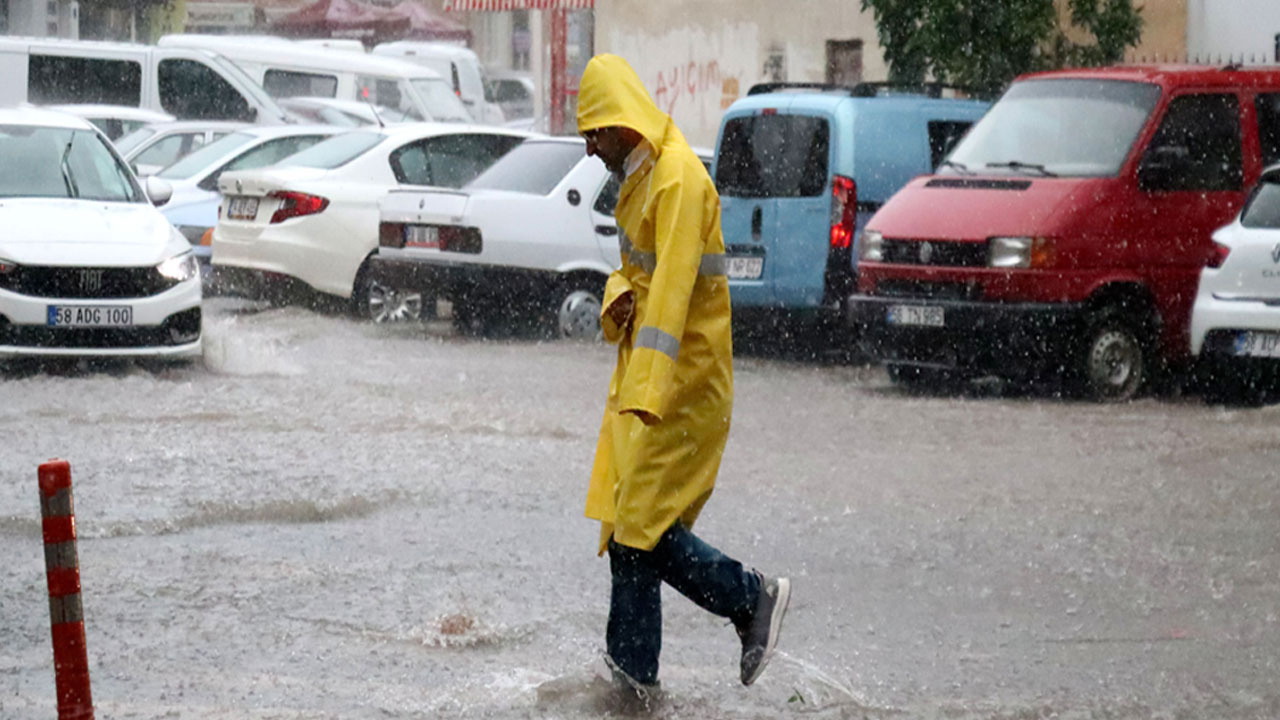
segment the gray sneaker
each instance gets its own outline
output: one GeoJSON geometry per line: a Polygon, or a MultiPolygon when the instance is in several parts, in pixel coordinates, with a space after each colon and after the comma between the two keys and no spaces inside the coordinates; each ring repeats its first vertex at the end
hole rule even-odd
{"type": "Polygon", "coordinates": [[[775,649],[780,631],[783,618],[788,608],[790,593],[790,581],[786,578],[765,579],[761,574],[760,592],[755,613],[747,625],[736,628],[742,641],[742,653],[740,667],[742,684],[749,686],[762,674],[775,649]]]}

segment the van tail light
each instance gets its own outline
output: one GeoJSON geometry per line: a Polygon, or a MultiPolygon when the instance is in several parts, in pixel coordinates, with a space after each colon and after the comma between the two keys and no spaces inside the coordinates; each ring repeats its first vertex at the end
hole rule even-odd
{"type": "Polygon", "coordinates": [[[1229,247],[1220,243],[1214,242],[1208,258],[1206,259],[1205,266],[1213,269],[1220,268],[1227,258],[1230,252],[1229,247]]]}
{"type": "Polygon", "coordinates": [[[278,199],[281,203],[270,219],[271,224],[279,223],[291,218],[316,214],[321,212],[329,205],[329,200],[323,197],[292,191],[277,191],[267,194],[271,198],[278,199]]]}
{"type": "Polygon", "coordinates": [[[843,249],[851,246],[856,223],[857,203],[857,191],[855,181],[847,177],[835,175],[833,181],[831,216],[830,245],[832,249],[843,249]]]}

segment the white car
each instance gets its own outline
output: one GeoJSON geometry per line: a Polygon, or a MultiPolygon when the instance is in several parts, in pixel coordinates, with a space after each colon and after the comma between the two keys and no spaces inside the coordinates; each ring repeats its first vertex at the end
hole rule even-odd
{"type": "Polygon", "coordinates": [[[135,170],[140,177],[147,177],[170,165],[194,151],[230,133],[249,126],[243,122],[211,120],[185,120],[179,121],[147,124],[113,142],[116,149],[135,170]]]}
{"type": "Polygon", "coordinates": [[[347,129],[328,125],[272,125],[245,127],[204,146],[158,172],[155,176],[169,182],[173,188],[171,200],[162,208],[162,212],[194,247],[204,275],[208,277],[210,252],[207,234],[217,223],[220,198],[217,185],[219,177],[226,171],[258,168],[268,166],[347,129]]]}
{"type": "Polygon", "coordinates": [[[422,118],[407,110],[373,105],[367,102],[321,97],[298,96],[276,100],[281,107],[308,122],[328,124],[347,127],[357,127],[408,122],[421,122],[422,118]]]}
{"type": "Polygon", "coordinates": [[[287,295],[296,288],[351,300],[353,310],[378,320],[416,318],[421,314],[421,299],[370,282],[366,261],[378,245],[378,199],[400,185],[462,186],[531,135],[492,126],[433,123],[421,123],[351,130],[289,158],[286,164],[260,170],[225,173],[219,182],[223,197],[219,223],[212,234],[212,261],[215,270],[235,292],[251,295],[287,295]]]}
{"type": "Polygon", "coordinates": [[[156,358],[192,358],[201,353],[201,286],[196,262],[189,245],[152,204],[167,200],[167,183],[151,178],[144,189],[104,136],[83,119],[37,109],[0,109],[0,214],[0,348],[0,357],[37,356],[132,356],[156,358]]]}
{"type": "MultiPolygon", "coordinates": [[[[617,227],[613,215],[620,184],[599,159],[587,156],[583,139],[565,137],[528,140],[459,191],[408,189],[391,192],[381,203],[380,245],[373,268],[377,282],[444,298],[452,303],[455,323],[462,331],[483,332],[501,327],[582,339],[598,338],[602,290],[609,274],[621,264],[617,227]]],[[[705,163],[710,163],[710,151],[699,150],[705,163]]]]}
{"type": "Polygon", "coordinates": [[[1198,291],[1191,318],[1191,350],[1199,358],[1205,374],[1205,395],[1208,400],[1253,403],[1264,401],[1275,386],[1280,370],[1280,167],[1274,167],[1265,172],[1236,219],[1214,233],[1214,254],[1201,273],[1198,291]]]}
{"type": "Polygon", "coordinates": [[[164,112],[137,107],[100,104],[62,104],[45,106],[45,109],[68,113],[87,120],[100,129],[110,140],[115,141],[145,125],[154,123],[175,121],[174,116],[164,112]]]}

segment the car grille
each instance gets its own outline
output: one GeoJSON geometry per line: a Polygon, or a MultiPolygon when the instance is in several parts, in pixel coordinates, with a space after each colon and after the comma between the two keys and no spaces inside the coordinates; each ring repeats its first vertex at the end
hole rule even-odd
{"type": "Polygon", "coordinates": [[[950,282],[935,282],[893,279],[879,279],[875,287],[875,294],[879,296],[957,300],[977,300],[982,298],[982,286],[972,283],[950,282]]]}
{"type": "Polygon", "coordinates": [[[883,242],[883,262],[895,264],[922,265],[954,267],[985,267],[988,263],[988,248],[986,243],[976,242],[930,241],[891,239],[885,238],[883,242]]]}
{"type": "Polygon", "coordinates": [[[195,307],[170,316],[157,326],[139,326],[127,328],[54,328],[39,326],[11,324],[5,316],[0,316],[0,345],[35,348],[77,348],[84,349],[157,347],[183,345],[194,341],[199,337],[201,328],[201,308],[195,307]]]}
{"type": "Polygon", "coordinates": [[[121,299],[154,296],[174,286],[179,282],[161,274],[155,267],[97,268],[35,266],[19,266],[11,272],[0,275],[0,288],[31,297],[91,299],[121,299]]]}

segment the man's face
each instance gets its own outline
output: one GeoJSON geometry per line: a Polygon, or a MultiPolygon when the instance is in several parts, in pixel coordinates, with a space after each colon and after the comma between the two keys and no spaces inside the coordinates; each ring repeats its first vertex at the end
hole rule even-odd
{"type": "Polygon", "coordinates": [[[635,143],[628,143],[623,127],[611,126],[588,131],[582,134],[586,142],[586,151],[589,156],[593,155],[599,157],[610,171],[619,174],[624,171],[626,158],[634,147],[635,143]]]}

